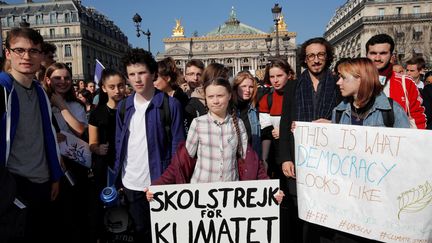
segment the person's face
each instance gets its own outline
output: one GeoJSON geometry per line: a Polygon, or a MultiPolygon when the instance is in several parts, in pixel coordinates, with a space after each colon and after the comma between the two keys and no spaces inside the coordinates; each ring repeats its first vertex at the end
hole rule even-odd
{"type": "Polygon", "coordinates": [[[418,80],[420,78],[420,74],[421,74],[419,70],[417,69],[417,65],[415,64],[408,64],[406,70],[406,72],[408,76],[412,77],[413,80],[418,80]]]}
{"type": "Polygon", "coordinates": [[[125,82],[120,76],[116,75],[112,76],[110,76],[106,78],[103,85],[102,86],[102,90],[106,93],[107,93],[108,98],[117,102],[121,100],[125,96],[126,88],[125,82]]]}
{"type": "Polygon", "coordinates": [[[155,73],[151,74],[148,68],[145,64],[139,63],[134,63],[136,64],[131,64],[126,67],[129,82],[131,86],[132,86],[136,93],[140,94],[144,94],[153,88],[153,82],[155,77],[155,73]]]}
{"type": "Polygon", "coordinates": [[[83,80],[80,80],[78,84],[79,86],[79,90],[81,90],[85,88],[85,84],[83,80]]]}
{"type": "Polygon", "coordinates": [[[62,95],[66,94],[72,87],[72,82],[70,74],[66,69],[57,69],[47,78],[47,82],[53,90],[55,94],[56,93],[62,95]]]}
{"type": "Polygon", "coordinates": [[[426,85],[427,84],[432,83],[432,76],[428,76],[425,80],[426,85]]]}
{"type": "Polygon", "coordinates": [[[381,70],[387,67],[388,63],[389,63],[391,58],[391,54],[390,49],[391,49],[391,45],[387,43],[382,43],[380,44],[370,45],[368,49],[367,55],[367,59],[368,58],[373,61],[374,65],[376,66],[378,70],[381,70]]]}
{"type": "Polygon", "coordinates": [[[87,104],[88,103],[85,97],[81,95],[83,94],[79,93],[78,93],[77,97],[83,104],[87,104]]]}
{"type": "Polygon", "coordinates": [[[153,83],[155,88],[156,88],[160,90],[165,92],[169,91],[170,87],[169,85],[170,77],[166,76],[158,75],[158,76],[155,82],[153,83]]]}
{"type": "Polygon", "coordinates": [[[269,73],[270,81],[275,90],[283,90],[283,89],[287,82],[289,78],[289,76],[285,71],[278,67],[272,67],[271,69],[270,67],[269,73]]]}
{"type": "Polygon", "coordinates": [[[201,85],[201,81],[200,80],[203,70],[195,66],[191,66],[187,68],[186,69],[185,76],[185,80],[188,84],[190,88],[195,89],[195,88],[200,86],[201,85]]]}
{"type": "Polygon", "coordinates": [[[93,94],[95,91],[95,84],[91,82],[92,83],[88,83],[87,85],[87,88],[86,89],[93,94]]]}
{"type": "Polygon", "coordinates": [[[360,84],[360,78],[357,78],[350,74],[351,73],[344,72],[339,71],[339,79],[336,84],[340,87],[341,95],[344,97],[349,97],[353,96],[355,99],[357,96],[360,84]]]}
{"type": "Polygon", "coordinates": [[[11,74],[18,73],[22,75],[34,75],[40,68],[41,63],[43,56],[41,50],[41,44],[36,45],[30,40],[26,38],[21,37],[17,37],[12,39],[10,45],[10,49],[5,50],[6,59],[10,62],[11,74]]]}
{"type": "Polygon", "coordinates": [[[254,82],[252,79],[248,78],[246,78],[240,83],[237,89],[237,94],[240,99],[246,101],[250,100],[252,97],[254,89],[254,82]]]}
{"type": "Polygon", "coordinates": [[[220,85],[209,85],[205,90],[205,95],[207,106],[210,112],[211,112],[219,116],[222,116],[226,114],[230,99],[231,99],[231,95],[225,87],[220,85]]]}
{"type": "Polygon", "coordinates": [[[405,72],[404,68],[400,65],[393,65],[393,71],[400,74],[404,74],[405,72]]]}
{"type": "Polygon", "coordinates": [[[312,74],[317,75],[321,73],[324,69],[326,65],[326,59],[327,55],[325,46],[321,44],[317,43],[315,43],[308,45],[305,50],[306,54],[305,62],[307,65],[308,69],[312,74]]]}

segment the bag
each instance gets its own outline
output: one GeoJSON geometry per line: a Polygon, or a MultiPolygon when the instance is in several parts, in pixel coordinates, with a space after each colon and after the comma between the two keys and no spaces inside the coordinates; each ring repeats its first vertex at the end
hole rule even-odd
{"type": "Polygon", "coordinates": [[[402,85],[404,93],[405,99],[405,104],[408,117],[410,125],[410,129],[411,128],[417,129],[417,126],[414,118],[412,118],[410,111],[409,102],[406,88],[405,75],[403,75],[402,78],[402,85]]]}

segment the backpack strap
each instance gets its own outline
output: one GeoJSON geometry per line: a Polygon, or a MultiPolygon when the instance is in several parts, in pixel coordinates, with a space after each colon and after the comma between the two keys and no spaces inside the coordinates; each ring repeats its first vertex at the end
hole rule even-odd
{"type": "Polygon", "coordinates": [[[272,90],[268,93],[267,97],[267,101],[269,112],[270,112],[272,106],[273,96],[273,90],[272,90]]]}
{"type": "Polygon", "coordinates": [[[165,133],[166,137],[167,145],[170,145],[172,141],[171,128],[171,124],[172,122],[170,112],[169,102],[169,98],[168,94],[164,93],[163,99],[162,110],[160,113],[160,115],[161,121],[164,126],[165,133]]]}
{"type": "Polygon", "coordinates": [[[384,124],[387,127],[393,127],[394,125],[395,120],[394,113],[393,105],[394,101],[389,97],[388,96],[388,100],[390,104],[391,109],[390,110],[386,110],[381,112],[384,124]]]}

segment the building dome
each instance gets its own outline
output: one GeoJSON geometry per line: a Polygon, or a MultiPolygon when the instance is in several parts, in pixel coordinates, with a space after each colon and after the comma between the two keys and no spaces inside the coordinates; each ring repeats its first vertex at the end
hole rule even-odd
{"type": "Polygon", "coordinates": [[[236,14],[233,6],[229,19],[226,22],[215,29],[206,34],[205,36],[209,37],[220,36],[228,35],[259,34],[266,34],[266,33],[253,27],[247,25],[242,23],[236,18],[236,14]]]}

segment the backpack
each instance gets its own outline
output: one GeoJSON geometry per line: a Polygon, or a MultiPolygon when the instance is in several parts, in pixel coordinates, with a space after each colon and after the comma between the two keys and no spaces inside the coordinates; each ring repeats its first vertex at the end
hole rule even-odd
{"type": "MultiPolygon", "coordinates": [[[[384,123],[386,127],[393,127],[394,125],[394,119],[393,101],[394,103],[393,99],[389,98],[388,99],[391,109],[389,110],[384,110],[381,112],[383,120],[384,123]]],[[[336,114],[335,121],[338,125],[340,122],[343,111],[339,110],[336,110],[336,114]]]]}
{"type": "MultiPolygon", "coordinates": [[[[165,134],[167,145],[171,144],[172,140],[171,129],[171,117],[169,103],[169,96],[165,93],[164,92],[162,108],[160,108],[160,116],[161,122],[164,126],[165,134]]],[[[119,116],[123,122],[125,114],[126,106],[126,99],[121,105],[119,112],[119,116]]]]}

